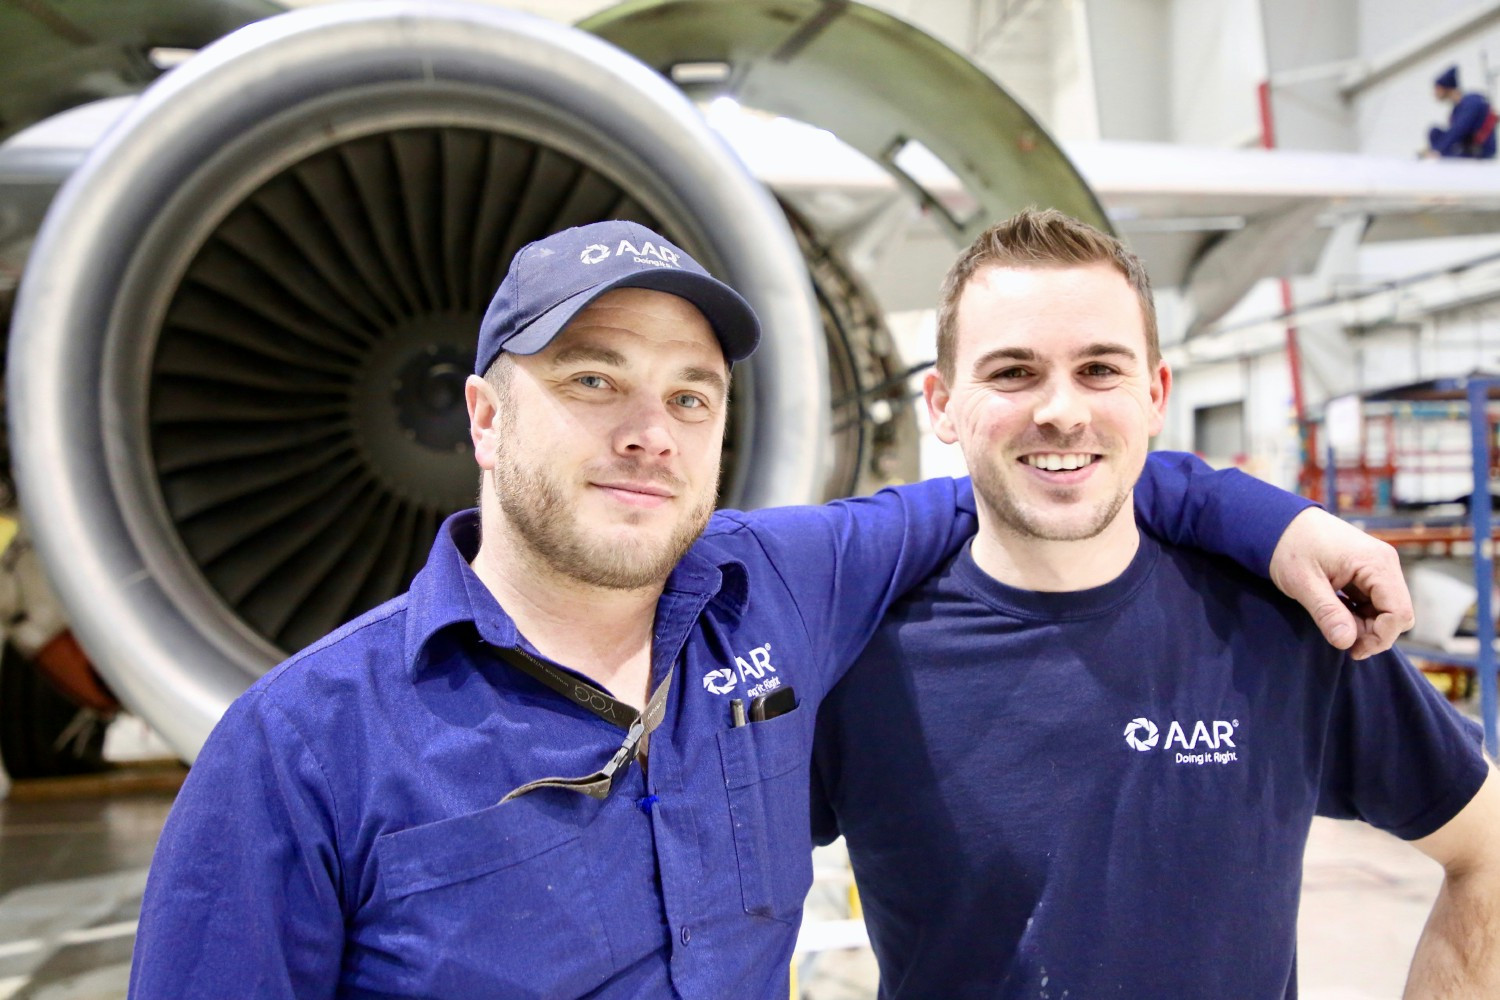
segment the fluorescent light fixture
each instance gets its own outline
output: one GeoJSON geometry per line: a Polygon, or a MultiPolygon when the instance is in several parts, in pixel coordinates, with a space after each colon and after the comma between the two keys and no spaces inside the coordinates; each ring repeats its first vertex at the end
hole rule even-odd
{"type": "Polygon", "coordinates": [[[689,86],[722,83],[729,79],[731,68],[730,63],[719,61],[678,62],[670,67],[668,74],[671,80],[678,85],[685,87],[689,86]]]}

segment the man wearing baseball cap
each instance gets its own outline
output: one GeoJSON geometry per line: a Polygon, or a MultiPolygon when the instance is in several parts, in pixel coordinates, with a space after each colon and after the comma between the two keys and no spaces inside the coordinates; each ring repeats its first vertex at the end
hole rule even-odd
{"type": "Polygon", "coordinates": [[[1458,66],[1447,67],[1433,82],[1435,99],[1451,106],[1450,119],[1447,129],[1434,125],[1428,132],[1428,149],[1422,154],[1429,158],[1459,158],[1492,159],[1496,156],[1496,134],[1497,116],[1486,97],[1479,93],[1465,93],[1460,86],[1458,66]]]}
{"type": "MultiPolygon", "coordinates": [[[[543,238],[519,251],[484,317],[467,399],[480,482],[479,508],[449,518],[410,589],[279,665],[234,703],[203,749],[162,835],[143,905],[131,994],[146,997],[783,997],[803,900],[810,885],[809,760],[815,711],[895,599],[937,569],[976,529],[968,482],[937,480],[819,507],[713,512],[731,374],[761,335],[752,309],[677,246],[635,223],[600,222],[543,238]]],[[[1281,580],[1304,574],[1308,548],[1279,541],[1287,524],[1331,565],[1361,565],[1405,599],[1381,548],[1358,548],[1353,530],[1248,477],[1211,473],[1181,456],[1151,459],[1136,495],[1143,520],[1174,542],[1212,547],[1264,574],[1274,548],[1281,580]]],[[[1322,578],[1303,587],[1304,602],[1328,611],[1333,592],[1322,578]]]]}

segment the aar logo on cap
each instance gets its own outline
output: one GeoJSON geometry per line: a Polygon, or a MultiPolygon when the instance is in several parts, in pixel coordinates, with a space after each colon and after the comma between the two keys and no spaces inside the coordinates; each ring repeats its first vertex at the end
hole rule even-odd
{"type": "Polygon", "coordinates": [[[643,241],[639,248],[628,240],[622,239],[612,253],[608,246],[601,244],[590,244],[580,255],[580,261],[585,264],[598,264],[613,256],[630,255],[635,263],[651,266],[669,266],[676,267],[681,258],[678,252],[664,242],[643,241]]]}
{"type": "Polygon", "coordinates": [[[502,350],[519,355],[540,353],[577,313],[609,290],[626,287],[646,288],[679,296],[697,307],[712,327],[729,363],[747,358],[758,345],[760,330],[754,311],[736,291],[714,277],[685,252],[655,232],[634,222],[607,221],[569,229],[526,245],[515,256],[481,323],[475,371],[483,375],[502,350]]]}

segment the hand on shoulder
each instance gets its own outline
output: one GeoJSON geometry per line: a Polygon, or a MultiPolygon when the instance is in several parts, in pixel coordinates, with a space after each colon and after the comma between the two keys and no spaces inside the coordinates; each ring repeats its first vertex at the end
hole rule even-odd
{"type": "Polygon", "coordinates": [[[1270,577],[1281,591],[1301,604],[1310,614],[1328,641],[1337,648],[1346,649],[1358,660],[1389,649],[1400,635],[1414,624],[1411,598],[1394,548],[1320,508],[1310,507],[1291,520],[1272,555],[1270,577]]]}

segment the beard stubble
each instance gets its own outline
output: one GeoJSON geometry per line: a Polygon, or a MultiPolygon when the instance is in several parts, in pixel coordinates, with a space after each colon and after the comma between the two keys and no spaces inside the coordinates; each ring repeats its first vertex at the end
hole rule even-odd
{"type": "MultiPolygon", "coordinates": [[[[570,507],[563,487],[542,469],[522,465],[514,455],[500,454],[493,474],[494,492],[499,508],[514,530],[514,536],[551,570],[585,585],[614,590],[633,590],[660,585],[705,528],[711,516],[717,491],[717,474],[712,488],[704,495],[663,541],[641,539],[619,544],[589,536],[576,511],[570,507]]],[[[640,468],[623,463],[617,470],[634,480],[649,479],[671,486],[680,498],[685,482],[661,473],[643,473],[640,468]]]]}

